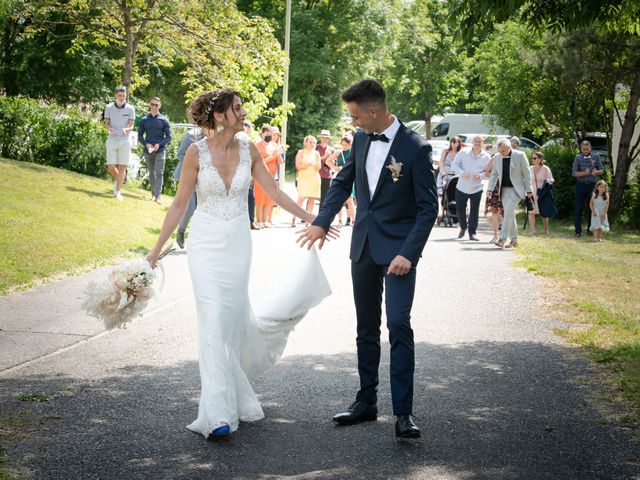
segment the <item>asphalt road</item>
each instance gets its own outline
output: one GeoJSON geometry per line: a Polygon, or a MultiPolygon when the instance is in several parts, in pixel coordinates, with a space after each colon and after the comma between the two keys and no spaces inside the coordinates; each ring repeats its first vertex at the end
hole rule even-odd
{"type": "MultiPolygon", "coordinates": [[[[415,413],[424,436],[417,441],[399,441],[394,438],[388,379],[388,342],[384,341],[378,421],[351,427],[335,427],[330,418],[353,400],[357,386],[354,333],[355,324],[348,263],[349,228],[344,228],[342,238],[326,246],[320,254],[334,293],[308,315],[292,334],[283,359],[254,384],[267,418],[254,424],[244,424],[226,441],[210,442],[184,428],[195,418],[199,392],[195,313],[184,252],[172,255],[165,263],[167,282],[161,299],[149,306],[148,313],[125,330],[104,333],[98,322],[82,314],[79,307],[85,282],[105,274],[105,268],[0,299],[0,425],[0,444],[6,448],[11,467],[29,479],[386,479],[640,479],[640,453],[632,431],[609,422],[596,399],[607,396],[591,364],[552,333],[560,324],[546,318],[538,299],[538,279],[510,265],[514,254],[488,245],[489,233],[480,231],[481,243],[454,240],[457,230],[435,227],[418,270],[418,285],[412,320],[416,344],[415,413]],[[22,394],[48,394],[53,398],[41,403],[20,401],[22,394]]],[[[251,292],[262,296],[295,259],[293,229],[282,227],[254,233],[254,259],[251,292]]]]}

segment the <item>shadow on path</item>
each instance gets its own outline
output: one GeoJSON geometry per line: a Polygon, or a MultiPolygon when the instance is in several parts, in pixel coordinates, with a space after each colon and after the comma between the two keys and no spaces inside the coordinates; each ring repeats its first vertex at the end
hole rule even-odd
{"type": "Polygon", "coordinates": [[[512,343],[477,342],[454,347],[421,343],[416,348],[415,412],[424,437],[416,441],[397,441],[394,437],[388,383],[388,350],[382,353],[379,421],[351,427],[334,427],[330,417],[350,403],[358,386],[355,355],[288,356],[255,383],[267,418],[254,424],[244,424],[228,441],[210,442],[184,428],[195,418],[199,393],[198,367],[196,361],[166,366],[130,365],[94,383],[61,375],[47,378],[0,379],[0,411],[5,415],[28,417],[37,428],[24,440],[13,440],[7,447],[12,458],[35,471],[34,478],[202,479],[207,478],[252,479],[290,478],[351,479],[397,478],[532,479],[630,479],[640,471],[626,460],[637,458],[637,445],[631,441],[634,432],[597,421],[599,414],[589,405],[580,378],[590,373],[587,363],[573,357],[568,349],[530,342],[512,343]],[[47,403],[25,403],[18,400],[20,393],[53,393],[56,399],[47,403]]]}

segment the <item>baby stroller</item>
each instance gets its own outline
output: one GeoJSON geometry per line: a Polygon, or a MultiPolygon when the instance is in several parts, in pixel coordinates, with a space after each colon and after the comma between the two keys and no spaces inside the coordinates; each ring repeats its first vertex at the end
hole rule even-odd
{"type": "Polygon", "coordinates": [[[459,222],[458,221],[455,198],[455,193],[459,177],[457,176],[449,176],[443,188],[442,205],[442,214],[438,220],[438,225],[447,227],[451,227],[459,222]]]}

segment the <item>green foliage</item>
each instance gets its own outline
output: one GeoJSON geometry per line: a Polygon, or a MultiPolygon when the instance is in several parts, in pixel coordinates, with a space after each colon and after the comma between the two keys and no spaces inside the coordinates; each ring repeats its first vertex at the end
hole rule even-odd
{"type": "MultiPolygon", "coordinates": [[[[295,106],[288,120],[288,138],[289,150],[287,167],[291,168],[296,151],[302,147],[303,138],[308,134],[318,135],[321,129],[328,128],[338,137],[346,111],[340,97],[342,91],[356,81],[380,71],[381,67],[394,52],[388,47],[394,44],[394,26],[399,20],[397,14],[399,1],[365,0],[346,0],[339,2],[328,0],[292,0],[290,68],[289,75],[289,101],[295,106]]],[[[284,44],[285,2],[249,0],[239,0],[238,7],[249,16],[258,15],[265,18],[270,22],[279,41],[284,44]]],[[[280,124],[275,111],[266,111],[264,116],[257,118],[256,125],[268,122],[280,124]]],[[[278,91],[273,97],[269,106],[275,109],[280,103],[282,98],[278,91]]]]}
{"type": "Polygon", "coordinates": [[[234,2],[223,0],[160,0],[122,2],[115,0],[96,2],[85,0],[33,0],[24,16],[32,21],[26,30],[33,39],[56,28],[67,28],[71,45],[67,50],[68,54],[82,56],[96,49],[110,53],[103,58],[121,78],[120,82],[134,93],[150,85],[152,77],[156,79],[155,86],[164,82],[157,80],[164,73],[174,87],[179,78],[178,90],[185,94],[180,100],[180,105],[205,90],[224,87],[237,89],[247,100],[246,107],[255,117],[266,108],[271,94],[282,84],[287,58],[273,36],[271,26],[262,18],[248,18],[237,9],[234,2]]]}
{"type": "Polygon", "coordinates": [[[554,178],[553,193],[559,211],[558,218],[564,218],[571,217],[574,211],[575,199],[575,179],[572,175],[572,166],[577,152],[572,148],[561,146],[553,146],[543,149],[547,166],[551,169],[554,178]]]}
{"type": "Polygon", "coordinates": [[[10,97],[0,97],[0,155],[17,160],[42,164],[66,169],[94,176],[105,176],[105,148],[106,132],[99,122],[76,111],[41,104],[34,100],[10,97]]]}
{"type": "Polygon", "coordinates": [[[635,228],[640,228],[640,168],[637,168],[635,172],[635,178],[627,184],[625,189],[622,207],[618,217],[619,222],[635,228]]]}
{"type": "Polygon", "coordinates": [[[0,11],[0,88],[9,96],[20,95],[56,101],[60,104],[85,103],[108,98],[114,79],[114,72],[108,61],[111,51],[98,46],[81,52],[70,52],[74,31],[73,27],[65,23],[62,16],[53,12],[48,29],[33,30],[34,17],[33,2],[10,1],[0,11]]]}
{"type": "Polygon", "coordinates": [[[613,100],[607,68],[599,68],[604,59],[599,58],[597,53],[599,46],[596,42],[585,42],[586,31],[560,35],[537,32],[512,20],[502,25],[499,30],[489,35],[479,47],[474,58],[473,75],[477,78],[476,105],[483,113],[492,115],[516,134],[528,134],[536,138],[546,138],[560,136],[573,139],[574,132],[599,131],[611,131],[611,124],[605,104],[605,99],[613,100]]]}
{"type": "Polygon", "coordinates": [[[460,100],[468,96],[467,85],[467,66],[468,60],[462,43],[454,39],[454,33],[447,23],[448,13],[446,3],[435,0],[417,0],[409,3],[400,2],[394,15],[396,19],[394,37],[394,51],[381,68],[380,75],[388,90],[391,108],[403,119],[425,118],[427,114],[442,114],[454,108],[460,100]]]}
{"type": "Polygon", "coordinates": [[[459,31],[465,38],[470,38],[474,35],[481,35],[492,29],[497,24],[513,18],[533,26],[537,29],[558,32],[591,26],[608,31],[634,35],[640,35],[640,3],[635,0],[618,0],[614,2],[607,0],[549,0],[545,1],[525,0],[494,1],[490,0],[451,0],[452,12],[452,23],[462,27],[459,31]]]}

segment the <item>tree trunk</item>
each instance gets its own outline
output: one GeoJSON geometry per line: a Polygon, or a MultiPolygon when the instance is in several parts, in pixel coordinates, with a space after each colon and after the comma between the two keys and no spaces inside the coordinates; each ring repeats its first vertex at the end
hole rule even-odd
{"type": "Polygon", "coordinates": [[[1,56],[0,79],[0,88],[6,96],[17,96],[20,92],[15,69],[15,55],[16,45],[15,41],[18,36],[18,31],[19,27],[17,23],[8,17],[5,27],[2,44],[4,48],[1,56]]]}
{"type": "Polygon", "coordinates": [[[640,100],[640,61],[636,66],[633,79],[630,88],[630,94],[620,136],[616,165],[613,179],[613,183],[611,191],[610,206],[609,210],[612,216],[619,212],[621,207],[624,194],[628,179],[628,174],[632,160],[630,157],[631,143],[635,129],[636,117],[640,100]]]}
{"type": "Polygon", "coordinates": [[[122,84],[127,88],[127,96],[129,96],[132,82],[134,63],[134,57],[135,53],[134,48],[134,35],[132,29],[131,8],[126,1],[121,2],[125,35],[124,70],[123,68],[122,84]]]}
{"type": "Polygon", "coordinates": [[[425,127],[426,133],[425,132],[426,138],[427,140],[431,139],[431,119],[432,115],[430,111],[425,111],[424,114],[425,127]]]}

